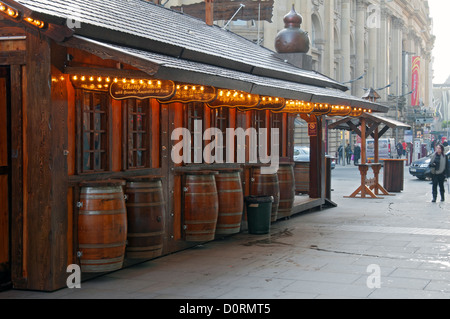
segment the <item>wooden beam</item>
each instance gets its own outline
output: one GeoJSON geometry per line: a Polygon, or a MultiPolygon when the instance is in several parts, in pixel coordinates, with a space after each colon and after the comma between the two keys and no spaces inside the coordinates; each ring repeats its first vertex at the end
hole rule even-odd
{"type": "Polygon", "coordinates": [[[386,125],[379,133],[378,136],[380,139],[384,134],[385,133],[390,129],[390,127],[386,125]]]}
{"type": "MultiPolygon", "coordinates": [[[[362,133],[358,127],[354,124],[352,124],[354,123],[350,121],[349,120],[348,125],[356,134],[362,138],[362,133]]],[[[361,126],[362,128],[362,123],[361,126]]],[[[364,126],[365,128],[365,125],[364,126]]]]}
{"type": "Polygon", "coordinates": [[[0,65],[18,65],[25,64],[25,51],[7,51],[3,52],[0,52],[0,65]]]}
{"type": "Polygon", "coordinates": [[[372,124],[366,131],[366,138],[367,138],[372,135],[374,131],[378,128],[379,124],[380,123],[372,123],[372,124]]]}

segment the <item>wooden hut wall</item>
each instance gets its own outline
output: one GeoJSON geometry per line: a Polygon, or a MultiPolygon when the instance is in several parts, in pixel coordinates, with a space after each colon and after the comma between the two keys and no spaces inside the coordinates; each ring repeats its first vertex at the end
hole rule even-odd
{"type": "Polygon", "coordinates": [[[53,55],[53,45],[49,39],[13,26],[4,20],[0,25],[0,35],[13,38],[5,38],[1,41],[2,51],[0,64],[8,69],[10,74],[10,99],[8,117],[11,132],[9,149],[10,163],[9,173],[11,182],[6,191],[10,198],[11,208],[9,213],[11,222],[11,235],[9,239],[11,275],[15,288],[43,290],[52,290],[63,285],[66,279],[65,272],[67,265],[67,205],[61,198],[67,198],[67,162],[65,156],[67,116],[67,99],[64,89],[51,81],[51,72],[59,75],[57,70],[51,67],[57,64],[57,57],[53,55]]]}
{"type": "MultiPolygon", "coordinates": [[[[111,179],[125,179],[129,177],[149,175],[161,177],[165,202],[163,255],[198,244],[185,241],[183,227],[182,176],[176,170],[187,165],[174,164],[170,157],[172,148],[178,141],[171,141],[171,133],[176,128],[187,127],[190,105],[180,103],[161,104],[155,99],[142,100],[148,109],[147,118],[146,158],[142,165],[130,165],[132,148],[128,145],[129,131],[127,126],[128,110],[137,100],[115,100],[106,92],[85,90],[74,86],[70,78],[73,74],[64,73],[67,56],[71,57],[70,66],[81,70],[96,69],[120,69],[125,75],[136,69],[120,61],[103,59],[78,49],[60,46],[37,32],[14,27],[5,21],[0,23],[1,36],[24,36],[21,40],[1,41],[0,65],[10,72],[10,100],[9,121],[11,128],[10,152],[12,156],[9,172],[11,183],[5,193],[10,194],[10,213],[3,213],[3,219],[11,218],[11,234],[8,247],[11,252],[12,281],[15,288],[53,291],[65,286],[67,277],[66,266],[79,261],[77,256],[78,244],[77,231],[78,203],[80,196],[80,182],[111,179]],[[86,102],[94,99],[104,105],[105,119],[98,133],[104,134],[102,150],[97,162],[91,161],[89,166],[83,152],[83,114],[86,102]]],[[[226,114],[225,128],[275,127],[280,128],[280,154],[285,161],[293,157],[293,144],[294,116],[285,114],[274,114],[268,111],[253,111],[243,112],[229,108],[223,110],[226,114]]],[[[218,125],[218,111],[201,104],[203,130],[218,125]]],[[[248,167],[242,171],[244,195],[250,195],[250,175],[248,167]]],[[[204,169],[215,169],[222,165],[201,163],[189,165],[204,169]]],[[[249,161],[248,138],[246,142],[247,149],[246,160],[249,161]]]]}

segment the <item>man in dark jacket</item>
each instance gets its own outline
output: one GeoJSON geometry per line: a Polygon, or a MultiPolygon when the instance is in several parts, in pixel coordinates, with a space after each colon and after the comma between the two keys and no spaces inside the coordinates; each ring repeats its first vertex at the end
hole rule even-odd
{"type": "Polygon", "coordinates": [[[354,150],[354,165],[358,165],[359,164],[359,160],[361,157],[361,149],[359,145],[357,144],[356,143],[354,150]]]}

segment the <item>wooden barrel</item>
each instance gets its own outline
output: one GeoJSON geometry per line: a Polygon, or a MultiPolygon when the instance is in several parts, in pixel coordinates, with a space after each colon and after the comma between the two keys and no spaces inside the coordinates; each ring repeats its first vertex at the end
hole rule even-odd
{"type": "Polygon", "coordinates": [[[288,217],[290,217],[292,213],[292,210],[295,198],[295,193],[294,170],[294,164],[280,164],[279,169],[277,173],[278,177],[280,191],[280,195],[278,211],[278,219],[288,217]]]}
{"type": "Polygon", "coordinates": [[[128,232],[128,243],[126,249],[126,258],[149,259],[157,257],[162,254],[164,234],[164,222],[165,204],[161,178],[155,177],[138,177],[127,179],[125,191],[127,198],[126,204],[127,210],[128,232]]]}
{"type": "Polygon", "coordinates": [[[124,259],[127,235],[127,221],[124,195],[122,187],[125,183],[124,181],[108,180],[110,181],[87,182],[80,184],[81,188],[80,193],[80,207],[78,213],[78,247],[81,254],[80,259],[82,272],[104,272],[113,271],[121,268],[123,264],[124,259]]]}
{"type": "Polygon", "coordinates": [[[184,191],[184,231],[186,241],[201,242],[214,240],[219,208],[217,191],[215,179],[216,172],[206,171],[200,172],[189,172],[185,174],[184,191]]]}
{"type": "Polygon", "coordinates": [[[309,176],[310,170],[310,163],[308,162],[296,162],[294,167],[295,187],[295,192],[298,194],[308,194],[309,192],[309,188],[310,180],[309,176]]]}
{"type": "Polygon", "coordinates": [[[216,184],[218,195],[218,201],[219,205],[218,218],[216,229],[216,235],[228,235],[238,233],[240,232],[242,217],[244,206],[244,198],[240,173],[240,170],[222,170],[215,177],[216,184]]]}
{"type": "Polygon", "coordinates": [[[261,166],[253,166],[251,170],[251,182],[250,195],[261,196],[273,196],[274,200],[272,204],[271,221],[274,222],[277,220],[280,192],[277,173],[271,174],[261,174],[261,166]]]}

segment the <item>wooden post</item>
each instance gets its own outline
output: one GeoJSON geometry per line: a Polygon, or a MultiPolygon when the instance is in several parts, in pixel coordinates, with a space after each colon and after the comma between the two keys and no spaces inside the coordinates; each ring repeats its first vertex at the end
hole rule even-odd
{"type": "Polygon", "coordinates": [[[323,194],[324,190],[322,186],[323,184],[323,180],[324,160],[323,146],[322,135],[322,117],[318,116],[315,122],[317,126],[317,136],[310,136],[310,188],[309,192],[310,198],[323,198],[323,194]]]}
{"type": "Polygon", "coordinates": [[[374,135],[374,163],[379,163],[379,131],[378,126],[375,130],[374,135]]]}
{"type": "Polygon", "coordinates": [[[366,122],[365,118],[361,118],[361,164],[366,164],[367,160],[366,155],[366,122]]]}

